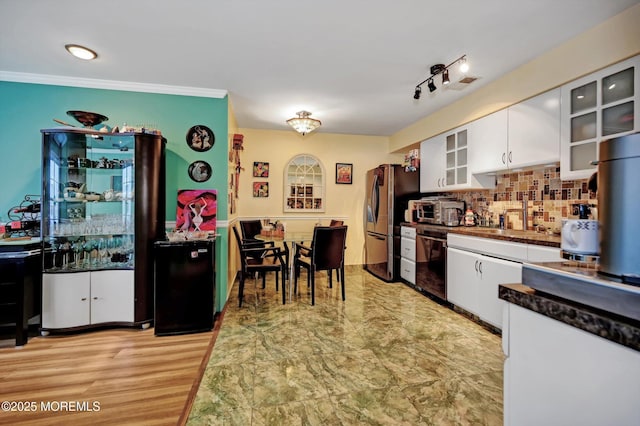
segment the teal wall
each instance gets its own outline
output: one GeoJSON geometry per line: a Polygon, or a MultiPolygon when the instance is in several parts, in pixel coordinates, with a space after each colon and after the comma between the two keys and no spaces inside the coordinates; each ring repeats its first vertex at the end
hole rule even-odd
{"type": "MultiPolygon", "coordinates": [[[[0,81],[0,157],[3,161],[0,170],[0,221],[7,221],[7,211],[21,201],[26,194],[41,194],[41,140],[40,129],[59,127],[52,119],[56,118],[71,124],[82,126],[65,113],[69,110],[80,110],[97,112],[110,118],[104,123],[112,127],[124,125],[155,124],[167,140],[166,151],[167,176],[166,183],[166,216],[168,221],[174,221],[176,213],[176,195],[178,189],[216,189],[218,193],[218,220],[227,222],[228,158],[228,99],[108,90],[0,81]],[[202,153],[191,150],[186,142],[186,134],[190,127],[199,124],[209,127],[215,133],[215,143],[211,150],[202,153]],[[197,160],[206,160],[213,168],[213,177],[203,184],[192,181],[187,172],[189,164],[197,160]]],[[[217,247],[217,311],[222,310],[227,292],[227,231],[221,227],[217,247]]]]}

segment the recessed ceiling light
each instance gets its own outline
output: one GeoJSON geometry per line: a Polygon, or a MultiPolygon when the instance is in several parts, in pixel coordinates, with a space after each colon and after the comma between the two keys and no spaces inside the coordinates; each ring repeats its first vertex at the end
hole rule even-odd
{"type": "Polygon", "coordinates": [[[91,60],[97,58],[97,53],[92,50],[80,45],[72,44],[65,45],[65,49],[74,56],[80,59],[87,60],[91,60]]]}

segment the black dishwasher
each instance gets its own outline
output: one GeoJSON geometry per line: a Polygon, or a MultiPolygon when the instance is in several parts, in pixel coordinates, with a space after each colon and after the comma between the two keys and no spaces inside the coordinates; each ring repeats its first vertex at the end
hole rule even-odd
{"type": "Polygon", "coordinates": [[[172,241],[162,241],[154,243],[155,317],[154,321],[155,335],[167,335],[193,333],[212,330],[214,324],[215,280],[215,238],[206,240],[172,241]]]}

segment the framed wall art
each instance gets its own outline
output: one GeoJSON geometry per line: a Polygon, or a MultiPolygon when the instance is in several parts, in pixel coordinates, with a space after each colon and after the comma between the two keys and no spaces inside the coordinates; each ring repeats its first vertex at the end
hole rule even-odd
{"type": "Polygon", "coordinates": [[[265,178],[269,177],[269,163],[267,162],[254,162],[253,165],[253,177],[261,177],[265,178]]]}
{"type": "Polygon", "coordinates": [[[196,161],[191,163],[188,169],[188,173],[191,179],[196,182],[204,182],[210,179],[212,172],[211,166],[207,162],[203,161],[196,161]]]}
{"type": "Polygon", "coordinates": [[[336,173],[335,184],[352,184],[353,164],[349,163],[336,163],[336,173]]]}
{"type": "Polygon", "coordinates": [[[177,195],[176,229],[184,231],[216,231],[217,206],[217,191],[212,189],[202,190],[180,189],[177,195]]]}
{"type": "Polygon", "coordinates": [[[187,133],[186,137],[186,141],[188,145],[191,149],[195,151],[202,152],[209,150],[214,145],[215,141],[215,136],[211,129],[206,126],[202,125],[197,125],[190,128],[187,133]]]}
{"type": "Polygon", "coordinates": [[[260,197],[260,198],[269,196],[269,186],[268,182],[253,182],[253,197],[260,197]]]}

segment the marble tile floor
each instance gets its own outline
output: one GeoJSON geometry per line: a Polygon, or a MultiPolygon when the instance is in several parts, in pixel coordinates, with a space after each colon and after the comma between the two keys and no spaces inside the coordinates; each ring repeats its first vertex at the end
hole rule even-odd
{"type": "Polygon", "coordinates": [[[357,266],[350,266],[346,273],[346,302],[341,300],[339,283],[329,290],[326,273],[318,273],[316,280],[316,306],[310,306],[310,296],[303,273],[299,295],[283,306],[272,277],[263,290],[260,281],[247,280],[245,288],[245,300],[241,309],[237,305],[237,283],[224,315],[219,333],[189,416],[187,425],[502,425],[503,356],[499,336],[400,283],[385,283],[357,266]]]}

